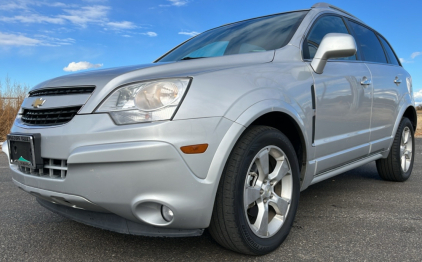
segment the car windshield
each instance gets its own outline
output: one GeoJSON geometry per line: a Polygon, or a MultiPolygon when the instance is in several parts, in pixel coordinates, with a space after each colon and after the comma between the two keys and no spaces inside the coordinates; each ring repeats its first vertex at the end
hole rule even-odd
{"type": "Polygon", "coordinates": [[[236,54],[259,52],[278,49],[286,45],[289,41],[302,20],[308,11],[297,11],[247,20],[235,23],[209,30],[195,37],[174,49],[156,62],[165,62],[222,56],[236,54]]]}

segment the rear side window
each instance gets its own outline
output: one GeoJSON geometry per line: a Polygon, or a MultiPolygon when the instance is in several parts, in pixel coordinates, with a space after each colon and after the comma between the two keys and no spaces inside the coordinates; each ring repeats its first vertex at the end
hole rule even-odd
{"type": "Polygon", "coordinates": [[[373,31],[354,22],[350,21],[350,24],[355,34],[356,40],[365,61],[383,63],[387,63],[384,51],[379,40],[373,31]]]}
{"type": "MultiPolygon", "coordinates": [[[[306,39],[303,46],[303,53],[304,59],[313,59],[318,48],[324,36],[329,33],[340,33],[349,34],[348,30],[344,23],[342,18],[337,16],[323,16],[316,21],[306,39]]],[[[347,58],[338,58],[344,60],[356,60],[355,55],[347,58]]]]}
{"type": "Polygon", "coordinates": [[[392,49],[385,39],[383,37],[379,36],[380,39],[389,59],[389,63],[396,65],[400,65],[400,64],[397,59],[397,58],[394,53],[392,49]]]}

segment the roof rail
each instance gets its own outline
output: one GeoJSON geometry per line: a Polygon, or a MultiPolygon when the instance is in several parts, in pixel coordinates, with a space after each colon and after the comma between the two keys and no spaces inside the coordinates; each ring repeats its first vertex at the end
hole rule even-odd
{"type": "Polygon", "coordinates": [[[319,3],[314,4],[311,8],[330,8],[344,13],[353,17],[355,17],[355,16],[348,12],[333,5],[327,3],[321,2],[319,3]]]}

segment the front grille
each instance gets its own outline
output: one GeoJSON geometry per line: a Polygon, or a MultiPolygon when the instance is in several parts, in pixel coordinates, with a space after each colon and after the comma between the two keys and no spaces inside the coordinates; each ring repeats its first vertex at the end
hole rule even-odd
{"type": "Polygon", "coordinates": [[[23,166],[19,166],[19,170],[24,173],[27,174],[46,178],[59,179],[63,179],[66,177],[67,173],[67,160],[51,159],[43,159],[44,161],[44,168],[38,169],[32,169],[28,167],[23,166]]]}
{"type": "Polygon", "coordinates": [[[37,90],[33,91],[29,93],[29,97],[46,96],[70,95],[79,94],[90,94],[94,91],[95,87],[91,86],[87,86],[89,87],[79,87],[59,88],[52,88],[37,90]]]}
{"type": "Polygon", "coordinates": [[[51,109],[40,109],[36,110],[30,109],[24,109],[21,119],[24,124],[31,125],[48,126],[64,124],[72,120],[79,110],[80,110],[81,106],[76,106],[72,107],[61,108],[51,109]]]}

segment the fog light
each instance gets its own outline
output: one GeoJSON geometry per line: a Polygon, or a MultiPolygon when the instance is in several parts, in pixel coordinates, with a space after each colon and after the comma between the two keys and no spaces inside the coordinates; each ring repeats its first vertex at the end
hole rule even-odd
{"type": "Polygon", "coordinates": [[[163,205],[161,209],[163,218],[168,222],[171,222],[173,219],[174,215],[172,210],[168,207],[164,205],[163,205]]]}

